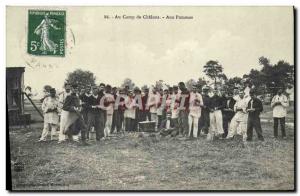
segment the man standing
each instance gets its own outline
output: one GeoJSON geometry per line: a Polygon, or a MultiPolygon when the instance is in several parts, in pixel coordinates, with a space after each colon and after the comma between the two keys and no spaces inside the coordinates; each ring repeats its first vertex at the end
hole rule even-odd
{"type": "Polygon", "coordinates": [[[201,94],[197,92],[197,88],[196,84],[194,84],[190,93],[189,104],[189,114],[188,118],[189,128],[189,136],[192,137],[196,138],[198,135],[198,122],[201,115],[201,106],[203,106],[203,102],[201,94]]]}
{"type": "Polygon", "coordinates": [[[238,134],[238,135],[242,135],[243,139],[243,141],[246,141],[247,137],[247,121],[248,117],[246,109],[247,109],[248,104],[248,100],[244,98],[244,91],[242,90],[240,90],[239,94],[239,98],[238,98],[234,107],[234,112],[236,112],[234,116],[231,121],[228,134],[227,137],[227,139],[234,138],[232,137],[238,134]]]}
{"type": "Polygon", "coordinates": [[[271,102],[271,106],[273,110],[274,128],[274,137],[277,138],[278,138],[278,124],[280,121],[282,136],[282,138],[286,138],[285,125],[285,118],[287,114],[287,108],[289,105],[287,97],[284,95],[282,89],[278,89],[277,93],[273,98],[271,102]]]}
{"type": "Polygon", "coordinates": [[[56,92],[54,88],[51,88],[50,91],[50,96],[46,97],[43,101],[42,105],[42,109],[44,114],[44,126],[42,134],[40,139],[38,140],[41,141],[45,141],[50,129],[51,129],[51,140],[53,140],[53,138],[56,133],[59,123],[58,109],[59,103],[56,97],[56,92]]]}
{"type": "Polygon", "coordinates": [[[148,107],[147,109],[147,105],[149,94],[149,90],[150,89],[146,88],[144,90],[144,95],[142,97],[142,108],[143,106],[142,113],[142,121],[151,121],[151,115],[149,109],[148,107]]]}
{"type": "Polygon", "coordinates": [[[235,113],[234,110],[234,106],[236,102],[234,98],[233,99],[233,94],[232,92],[228,92],[227,94],[227,98],[224,99],[225,101],[224,107],[222,111],[223,121],[223,125],[224,133],[222,137],[222,138],[226,138],[228,134],[228,128],[231,121],[235,113]]]}
{"type": "Polygon", "coordinates": [[[88,112],[87,105],[86,103],[89,98],[92,94],[91,92],[91,88],[90,86],[86,86],[83,90],[83,91],[80,95],[79,97],[81,102],[82,110],[82,112],[83,118],[86,124],[87,124],[88,118],[88,112]]]}
{"type": "Polygon", "coordinates": [[[132,91],[128,90],[128,95],[125,99],[125,103],[126,109],[124,113],[125,119],[125,129],[127,132],[131,132],[135,131],[134,129],[136,114],[136,104],[132,91]]]}
{"type": "Polygon", "coordinates": [[[71,89],[70,91],[71,87],[70,84],[66,83],[65,82],[64,87],[65,90],[59,93],[59,108],[62,109],[63,105],[64,102],[67,96],[71,94],[71,89]]]}
{"type": "Polygon", "coordinates": [[[171,113],[171,127],[176,128],[174,129],[178,129],[178,121],[179,111],[178,109],[179,105],[180,93],[178,91],[178,87],[179,86],[175,85],[173,87],[173,92],[171,96],[171,103],[170,107],[171,113]]]}
{"type": "Polygon", "coordinates": [[[99,117],[98,123],[96,131],[96,140],[99,141],[101,140],[99,139],[105,139],[104,136],[104,130],[106,122],[106,116],[107,118],[106,111],[104,105],[104,90],[105,86],[102,82],[99,86],[99,90],[96,102],[96,106],[92,107],[97,109],[99,117]]]}
{"type": "MultiPolygon", "coordinates": [[[[62,125],[61,129],[63,133],[69,136],[69,140],[70,138],[71,140],[73,135],[78,135],[79,132],[81,132],[81,137],[82,145],[89,145],[86,141],[86,130],[87,128],[84,122],[84,120],[80,112],[81,112],[81,108],[80,101],[78,94],[78,89],[77,85],[72,85],[71,90],[71,95],[67,96],[62,109],[67,112],[67,118],[65,122],[62,125]]],[[[59,143],[63,141],[64,140],[59,140],[59,143]]]]}
{"type": "Polygon", "coordinates": [[[92,127],[94,127],[95,132],[98,132],[99,126],[98,128],[100,118],[98,109],[96,108],[97,102],[98,92],[98,88],[95,86],[93,86],[92,89],[92,95],[88,97],[86,101],[87,117],[88,118],[87,123],[87,127],[86,138],[89,139],[89,132],[90,132],[92,127]]]}
{"type": "Polygon", "coordinates": [[[119,92],[119,96],[114,100],[116,100],[115,104],[118,104],[114,106],[115,108],[114,112],[115,118],[115,124],[117,132],[118,134],[122,129],[122,128],[124,120],[125,103],[125,97],[124,90],[120,89],[119,92]]]}
{"type": "Polygon", "coordinates": [[[251,89],[249,93],[250,99],[250,100],[248,103],[247,110],[248,114],[247,131],[247,141],[252,141],[253,132],[253,128],[254,128],[257,134],[259,140],[264,141],[263,134],[262,136],[262,131],[260,119],[260,114],[263,110],[263,106],[261,101],[255,96],[255,93],[253,89],[251,89]]]}
{"type": "MultiPolygon", "coordinates": [[[[116,115],[116,112],[118,108],[119,107],[115,107],[114,105],[113,119],[112,122],[111,133],[114,133],[116,129],[116,117],[117,119],[116,115]]],[[[117,92],[117,87],[113,87],[112,90],[112,94],[114,98],[114,100],[117,100],[117,95],[118,97],[117,92]]]]}
{"type": "Polygon", "coordinates": [[[189,106],[189,92],[184,83],[183,82],[179,82],[179,88],[181,91],[181,93],[179,101],[179,113],[178,120],[179,134],[184,137],[187,137],[188,135],[189,126],[188,122],[189,106]]]}
{"type": "Polygon", "coordinates": [[[203,94],[202,93],[203,105],[201,111],[201,117],[199,119],[199,125],[198,123],[199,129],[198,127],[199,132],[203,132],[204,134],[208,134],[209,126],[210,126],[210,122],[209,113],[210,115],[209,106],[210,98],[208,94],[209,88],[206,86],[204,86],[202,90],[203,94]]]}
{"type": "Polygon", "coordinates": [[[111,133],[112,121],[114,109],[114,105],[115,101],[113,95],[111,93],[111,87],[110,85],[106,85],[106,91],[104,97],[104,104],[106,111],[106,119],[104,133],[104,138],[108,138],[108,137],[110,134],[111,133]]]}
{"type": "Polygon", "coordinates": [[[156,126],[157,128],[158,121],[157,112],[157,108],[159,100],[159,96],[158,96],[156,91],[156,87],[153,87],[152,92],[149,97],[148,106],[150,109],[151,116],[151,120],[156,122],[156,126]]]}
{"type": "Polygon", "coordinates": [[[209,116],[210,120],[210,125],[209,132],[207,136],[207,140],[213,140],[216,135],[217,137],[223,134],[224,132],[223,127],[222,110],[224,106],[221,98],[218,94],[218,90],[216,89],[214,89],[213,94],[214,94],[210,99],[208,107],[210,112],[209,116]]]}
{"type": "MultiPolygon", "coordinates": [[[[138,128],[138,126],[139,122],[143,121],[142,119],[143,117],[142,108],[139,107],[136,107],[136,117],[134,125],[134,130],[137,130],[138,128]]],[[[134,98],[137,106],[139,106],[139,104],[142,104],[141,94],[141,90],[137,87],[135,87],[134,90],[134,98]]],[[[142,107],[142,105],[140,106],[142,107]]]]}

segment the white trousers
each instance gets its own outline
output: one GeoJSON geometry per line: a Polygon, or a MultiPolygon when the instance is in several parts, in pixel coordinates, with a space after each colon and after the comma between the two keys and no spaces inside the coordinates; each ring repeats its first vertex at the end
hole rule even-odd
{"type": "Polygon", "coordinates": [[[238,118],[238,115],[235,115],[231,121],[229,126],[229,130],[228,133],[227,138],[231,138],[235,135],[242,135],[243,139],[243,141],[246,141],[247,137],[247,118],[241,120],[241,118],[238,118]]]}
{"type": "Polygon", "coordinates": [[[222,114],[221,110],[217,110],[213,112],[210,112],[210,122],[209,133],[207,134],[207,138],[208,140],[212,140],[213,138],[213,136],[220,135],[224,133],[223,126],[223,121],[222,114]]]}
{"type": "Polygon", "coordinates": [[[56,135],[56,130],[57,132],[58,125],[49,123],[44,123],[44,125],[42,133],[40,140],[46,140],[46,138],[48,134],[50,129],[51,129],[51,140],[54,138],[52,137],[56,135]]]}
{"type": "Polygon", "coordinates": [[[107,115],[107,117],[104,130],[104,137],[108,137],[110,134],[111,129],[112,125],[113,115],[107,115]]]}
{"type": "Polygon", "coordinates": [[[188,116],[189,132],[189,136],[197,137],[198,133],[198,124],[199,118],[195,116],[191,115],[188,116]],[[192,132],[192,128],[193,126],[193,130],[192,132]]]}

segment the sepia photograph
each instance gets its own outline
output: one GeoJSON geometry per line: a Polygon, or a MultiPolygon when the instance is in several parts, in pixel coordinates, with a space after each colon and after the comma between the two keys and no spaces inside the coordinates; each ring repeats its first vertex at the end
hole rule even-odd
{"type": "Polygon", "coordinates": [[[295,8],[291,6],[6,6],[6,125],[7,174],[6,190],[14,191],[296,191],[296,185],[295,86],[295,8]]]}

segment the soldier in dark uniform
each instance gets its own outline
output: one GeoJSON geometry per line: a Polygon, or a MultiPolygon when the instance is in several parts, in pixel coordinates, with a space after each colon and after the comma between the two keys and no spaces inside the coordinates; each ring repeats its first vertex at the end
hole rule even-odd
{"type": "Polygon", "coordinates": [[[208,106],[209,104],[210,98],[208,94],[208,92],[209,88],[206,86],[204,86],[202,90],[202,94],[203,104],[201,112],[201,117],[199,118],[198,129],[198,134],[200,134],[200,131],[201,129],[204,134],[208,134],[209,127],[210,121],[209,114],[209,110],[208,106]]]}
{"type": "Polygon", "coordinates": [[[80,131],[81,133],[81,137],[82,145],[88,145],[88,143],[86,141],[86,134],[87,128],[81,113],[81,109],[80,100],[78,94],[79,93],[77,85],[72,85],[72,91],[71,95],[67,96],[63,105],[63,107],[62,109],[69,112],[75,113],[78,117],[65,134],[69,136],[70,139],[73,135],[77,135],[80,131]]]}
{"type": "Polygon", "coordinates": [[[263,135],[262,134],[262,130],[260,120],[260,114],[263,110],[263,106],[261,100],[258,99],[255,95],[255,93],[253,89],[251,89],[249,94],[250,94],[251,99],[248,103],[247,110],[248,114],[247,129],[247,141],[252,141],[253,132],[253,128],[255,129],[259,140],[264,141],[263,135]]]}
{"type": "Polygon", "coordinates": [[[224,133],[222,137],[222,138],[226,138],[227,137],[229,124],[235,113],[234,110],[234,106],[236,102],[234,98],[233,100],[233,93],[228,91],[226,99],[222,99],[225,101],[224,106],[225,106],[222,111],[223,121],[223,125],[224,133]]]}

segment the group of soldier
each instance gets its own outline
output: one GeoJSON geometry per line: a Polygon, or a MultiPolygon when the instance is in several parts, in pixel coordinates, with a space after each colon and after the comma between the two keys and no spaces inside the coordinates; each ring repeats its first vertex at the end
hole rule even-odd
{"type": "MultiPolygon", "coordinates": [[[[88,139],[91,139],[91,131],[95,132],[97,141],[109,139],[112,134],[123,133],[130,133],[138,131],[140,122],[155,122],[154,131],[160,132],[164,135],[183,138],[196,138],[202,135],[207,135],[207,140],[224,139],[230,139],[237,135],[241,135],[244,141],[251,141],[253,137],[253,129],[255,129],[259,140],[264,141],[261,125],[260,114],[263,110],[263,106],[262,102],[256,95],[255,89],[248,85],[230,91],[219,88],[212,89],[207,86],[200,88],[197,84],[193,84],[191,89],[188,89],[183,81],[171,87],[159,88],[155,87],[139,89],[139,88],[130,89],[128,85],[123,88],[112,87],[102,83],[98,86],[88,86],[81,88],[75,84],[64,84],[64,92],[57,94],[55,88],[50,88],[43,99],[42,108],[44,115],[44,126],[41,137],[39,141],[45,141],[49,132],[51,132],[51,140],[54,140],[56,132],[59,132],[58,141],[60,143],[70,140],[78,141],[81,145],[89,145],[88,139]]],[[[278,138],[278,124],[280,121],[282,133],[282,137],[286,138],[285,127],[286,109],[289,103],[287,98],[283,93],[281,88],[273,98],[271,104],[273,110],[274,126],[274,137],[278,138]]]]}

